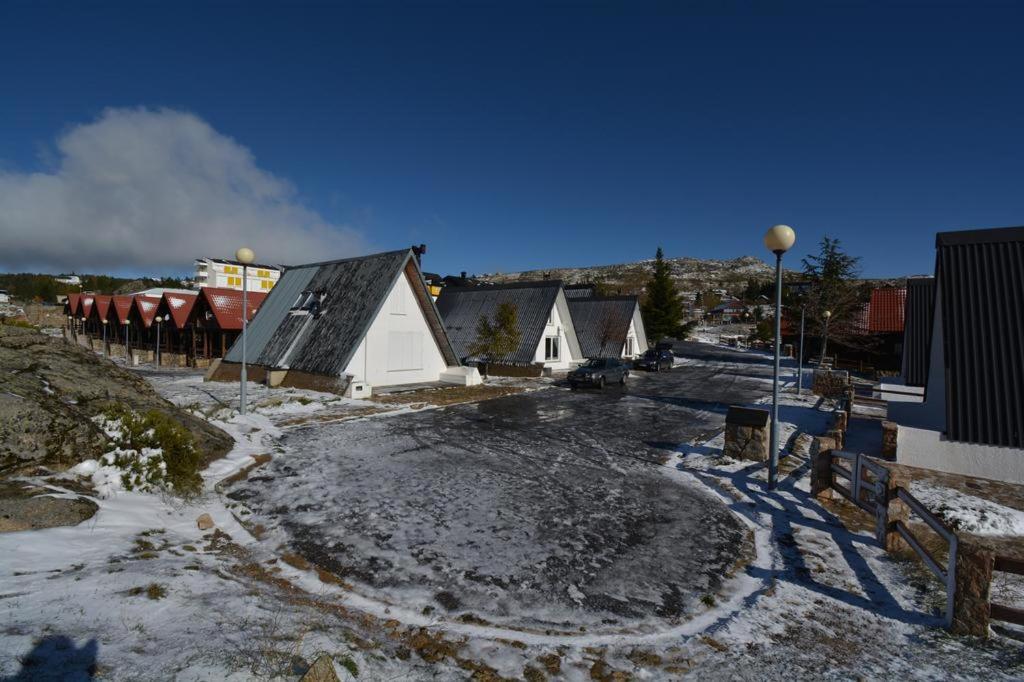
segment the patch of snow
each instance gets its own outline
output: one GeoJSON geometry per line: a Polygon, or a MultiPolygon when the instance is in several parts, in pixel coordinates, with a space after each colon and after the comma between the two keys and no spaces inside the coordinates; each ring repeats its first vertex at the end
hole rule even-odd
{"type": "Polygon", "coordinates": [[[911,486],[911,493],[931,511],[944,519],[955,529],[978,535],[993,536],[1024,535],[1024,511],[1012,508],[949,488],[922,481],[912,481],[911,486]]]}

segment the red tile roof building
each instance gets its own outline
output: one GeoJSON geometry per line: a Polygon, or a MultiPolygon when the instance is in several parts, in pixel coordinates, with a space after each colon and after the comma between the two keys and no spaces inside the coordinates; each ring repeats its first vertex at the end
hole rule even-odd
{"type": "Polygon", "coordinates": [[[182,329],[186,327],[190,320],[190,316],[197,300],[198,296],[196,295],[173,293],[164,293],[160,309],[169,319],[175,328],[182,329]]]}
{"type": "MultiPolygon", "coordinates": [[[[231,330],[240,331],[242,327],[242,292],[234,289],[207,287],[203,287],[198,295],[197,305],[205,308],[211,315],[219,328],[226,331],[231,330]]],[[[268,294],[261,292],[248,292],[247,304],[249,308],[248,319],[251,320],[268,294]]]]}
{"type": "Polygon", "coordinates": [[[869,307],[867,325],[869,333],[902,333],[904,329],[904,314],[907,288],[886,287],[873,290],[869,307]]]}

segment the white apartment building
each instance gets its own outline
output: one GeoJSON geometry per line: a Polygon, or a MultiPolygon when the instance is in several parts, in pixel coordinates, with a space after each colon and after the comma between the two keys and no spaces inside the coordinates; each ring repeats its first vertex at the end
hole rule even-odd
{"type": "MultiPolygon", "coordinates": [[[[242,290],[243,266],[240,262],[225,259],[211,258],[200,258],[195,260],[195,284],[197,288],[208,287],[224,288],[242,290]]],[[[281,275],[281,269],[275,266],[252,264],[247,267],[248,291],[267,292],[274,287],[281,275]]]]}

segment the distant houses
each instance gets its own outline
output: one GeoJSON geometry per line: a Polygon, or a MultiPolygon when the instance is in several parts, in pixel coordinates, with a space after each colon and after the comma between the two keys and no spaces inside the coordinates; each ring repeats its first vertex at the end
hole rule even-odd
{"type": "MultiPolygon", "coordinates": [[[[212,360],[224,356],[242,330],[241,304],[242,292],[229,289],[205,288],[198,293],[185,290],[155,290],[127,295],[69,294],[64,306],[69,322],[69,334],[80,343],[114,356],[128,357],[134,362],[155,360],[158,335],[162,364],[204,367],[212,360]]],[[[251,291],[248,296],[250,320],[267,294],[251,291]]]]}
{"type": "MultiPolygon", "coordinates": [[[[152,289],[129,295],[70,294],[65,302],[69,335],[83,345],[136,362],[155,362],[159,348],[160,364],[201,367],[217,363],[209,378],[231,380],[240,376],[242,319],[249,319],[246,356],[250,379],[274,385],[295,386],[366,395],[374,388],[436,382],[471,384],[478,380],[473,360],[486,360],[491,372],[530,375],[571,369],[590,357],[633,358],[648,350],[646,334],[637,296],[598,296],[594,284],[566,285],[556,279],[495,285],[468,276],[444,277],[420,271],[420,253],[415,248],[284,268],[267,291],[248,291],[248,310],[242,311],[242,293],[230,260],[198,259],[207,275],[198,290],[152,289]],[[515,309],[518,346],[500,357],[477,357],[473,354],[481,318],[492,320],[504,302],[515,309]]],[[[251,266],[259,278],[263,266],[251,266]]]]}

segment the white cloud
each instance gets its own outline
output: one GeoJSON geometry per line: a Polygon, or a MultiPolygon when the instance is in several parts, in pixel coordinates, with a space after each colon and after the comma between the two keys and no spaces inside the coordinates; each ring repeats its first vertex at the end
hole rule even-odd
{"type": "Polygon", "coordinates": [[[9,269],[30,267],[83,272],[125,271],[140,272],[188,271],[196,256],[231,257],[238,245],[250,245],[260,262],[291,264],[351,256],[366,250],[362,234],[350,228],[331,224],[302,204],[291,185],[258,167],[250,151],[192,114],[172,110],[108,109],[94,122],[73,127],[56,141],[57,159],[53,172],[0,173],[0,264],[9,269]]]}

